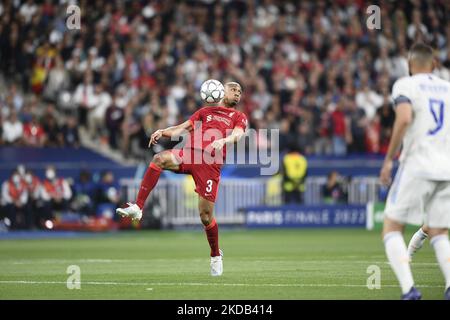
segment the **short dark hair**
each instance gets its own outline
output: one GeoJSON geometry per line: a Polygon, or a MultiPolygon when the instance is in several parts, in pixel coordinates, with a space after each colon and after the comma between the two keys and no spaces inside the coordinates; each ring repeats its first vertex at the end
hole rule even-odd
{"type": "Polygon", "coordinates": [[[421,65],[424,65],[433,61],[434,57],[434,51],[432,47],[422,42],[418,42],[413,45],[410,49],[409,54],[409,60],[413,60],[421,65]]]}
{"type": "Polygon", "coordinates": [[[327,179],[329,179],[332,177],[330,176],[337,175],[338,175],[338,171],[334,170],[333,170],[329,172],[327,176],[327,179]]]}
{"type": "Polygon", "coordinates": [[[241,90],[242,92],[243,90],[242,86],[237,82],[231,81],[226,83],[225,82],[225,86],[231,86],[229,87],[238,86],[241,90]]]}
{"type": "Polygon", "coordinates": [[[290,152],[297,152],[302,153],[301,146],[295,141],[290,141],[287,145],[287,151],[290,152]]]}

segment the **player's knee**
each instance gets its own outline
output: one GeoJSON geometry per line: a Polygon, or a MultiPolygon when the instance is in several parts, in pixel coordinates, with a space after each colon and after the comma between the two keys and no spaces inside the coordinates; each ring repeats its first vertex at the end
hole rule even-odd
{"type": "Polygon", "coordinates": [[[205,226],[210,224],[212,220],[212,212],[210,210],[206,209],[202,209],[201,211],[200,209],[200,218],[203,225],[205,225],[205,226]]]}
{"type": "Polygon", "coordinates": [[[403,233],[404,227],[404,225],[403,224],[391,219],[386,217],[384,220],[382,234],[383,240],[386,235],[387,234],[393,232],[399,232],[403,233]]]}
{"type": "Polygon", "coordinates": [[[162,168],[164,168],[165,162],[164,157],[160,154],[156,154],[153,158],[152,163],[153,163],[159,167],[162,168]]]}
{"type": "Polygon", "coordinates": [[[435,237],[437,236],[444,235],[448,235],[448,229],[440,228],[428,228],[427,233],[430,240],[435,237]]]}

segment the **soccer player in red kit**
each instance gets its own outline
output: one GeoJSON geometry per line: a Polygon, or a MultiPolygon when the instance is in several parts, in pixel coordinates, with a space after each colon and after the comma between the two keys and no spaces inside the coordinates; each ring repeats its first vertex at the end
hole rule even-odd
{"type": "Polygon", "coordinates": [[[196,187],[195,191],[199,196],[199,212],[211,250],[211,276],[219,276],[223,273],[222,252],[219,248],[218,235],[218,226],[213,214],[214,204],[216,199],[220,177],[220,171],[225,159],[225,144],[238,142],[244,134],[247,126],[247,119],[244,113],[234,109],[241,99],[242,87],[237,82],[229,82],[224,85],[225,90],[224,97],[217,106],[205,106],[194,113],[190,119],[179,125],[156,131],[151,136],[149,145],[156,144],[161,137],[178,137],[184,132],[190,132],[190,138],[184,149],[174,149],[163,151],[155,155],[146,172],[142,181],[135,204],[127,203],[128,207],[115,209],[117,213],[124,217],[130,217],[135,220],[140,220],[142,216],[142,210],[147,197],[156,184],[162,170],[170,170],[174,172],[192,174],[196,187]]]}

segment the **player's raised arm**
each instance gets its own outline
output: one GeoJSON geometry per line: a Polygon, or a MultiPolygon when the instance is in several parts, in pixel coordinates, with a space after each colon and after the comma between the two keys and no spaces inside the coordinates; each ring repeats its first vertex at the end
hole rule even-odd
{"type": "Polygon", "coordinates": [[[165,129],[160,129],[154,132],[151,136],[149,143],[149,147],[152,145],[156,144],[161,137],[167,137],[178,136],[185,132],[189,132],[193,129],[193,125],[191,120],[188,120],[178,125],[169,127],[165,129]]]}

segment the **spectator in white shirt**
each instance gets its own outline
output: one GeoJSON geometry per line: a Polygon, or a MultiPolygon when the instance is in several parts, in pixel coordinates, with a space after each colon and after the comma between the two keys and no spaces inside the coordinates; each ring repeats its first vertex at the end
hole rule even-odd
{"type": "Polygon", "coordinates": [[[2,137],[5,144],[19,144],[21,141],[23,134],[23,125],[18,119],[16,112],[13,110],[8,118],[3,124],[3,135],[2,137]]]}
{"type": "Polygon", "coordinates": [[[371,121],[375,118],[377,108],[383,104],[383,96],[374,91],[370,89],[368,82],[369,81],[367,73],[361,73],[361,86],[356,95],[356,103],[358,107],[364,109],[368,120],[371,121]]]}
{"type": "Polygon", "coordinates": [[[92,73],[88,71],[84,76],[84,81],[78,85],[76,89],[73,97],[75,102],[78,106],[79,110],[79,125],[86,127],[87,125],[87,120],[89,111],[94,108],[95,99],[95,95],[93,82],[92,73]]]}
{"type": "Polygon", "coordinates": [[[112,103],[112,98],[108,91],[104,90],[103,85],[99,84],[100,85],[96,85],[95,90],[93,102],[93,108],[90,112],[88,116],[89,131],[91,138],[95,139],[100,131],[101,136],[102,135],[105,127],[105,113],[108,108],[112,103]]]}
{"type": "Polygon", "coordinates": [[[428,30],[427,28],[422,22],[421,14],[419,10],[415,9],[413,12],[412,17],[412,23],[408,26],[407,31],[408,38],[412,40],[418,40],[421,36],[423,40],[427,40],[429,36],[428,30]]]}
{"type": "Polygon", "coordinates": [[[30,209],[28,205],[28,199],[29,197],[27,187],[17,170],[14,170],[10,178],[3,182],[1,189],[1,195],[3,206],[4,206],[2,211],[6,212],[7,217],[10,221],[12,229],[27,228],[32,227],[32,218],[30,209]]]}
{"type": "Polygon", "coordinates": [[[27,2],[25,3],[20,7],[19,14],[24,17],[26,24],[28,24],[31,20],[33,16],[36,12],[37,11],[37,7],[36,4],[33,3],[33,0],[27,0],[27,2]]]}

